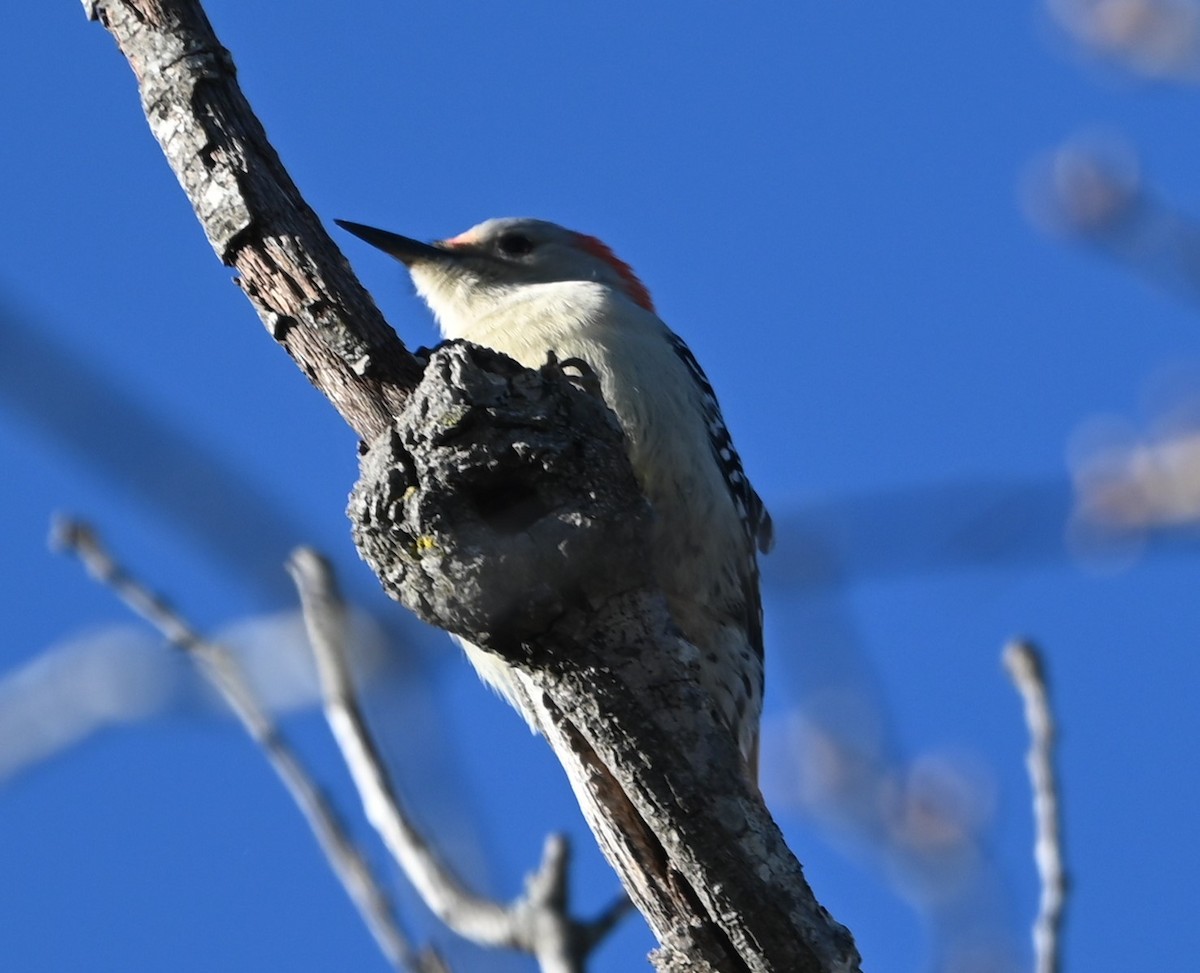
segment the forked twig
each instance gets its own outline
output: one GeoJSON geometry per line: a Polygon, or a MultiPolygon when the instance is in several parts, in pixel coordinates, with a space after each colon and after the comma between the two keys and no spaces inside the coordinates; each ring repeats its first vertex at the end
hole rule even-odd
{"type": "Polygon", "coordinates": [[[624,894],[593,921],[581,922],[570,917],[568,881],[569,846],[563,835],[548,836],[539,869],[527,878],[525,893],[507,906],[482,897],[469,890],[435,852],[410,820],[394,787],[359,706],[346,660],[345,611],[328,563],[314,550],[302,547],[294,552],[287,565],[299,592],[321,682],[326,716],[361,796],[367,816],[428,907],[454,931],[481,946],[513,948],[535,956],[543,973],[583,973],[587,956],[632,906],[624,894]]]}
{"type": "Polygon", "coordinates": [[[136,579],[108,553],[89,524],[63,517],[52,524],[52,545],[77,557],[91,576],[114,592],[130,609],[157,629],[172,645],[186,653],[230,707],[246,731],[260,747],[306,819],[330,865],[351,898],[385,956],[394,968],[417,973],[432,968],[413,950],[394,918],[390,902],[359,849],[355,846],[330,803],[281,734],[272,717],[259,702],[235,659],[224,646],[206,640],[161,596],[136,579]]]}

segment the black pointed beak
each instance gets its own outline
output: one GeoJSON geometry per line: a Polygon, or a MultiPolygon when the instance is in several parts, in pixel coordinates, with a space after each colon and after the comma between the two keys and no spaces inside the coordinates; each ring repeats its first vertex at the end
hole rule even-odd
{"type": "Polygon", "coordinates": [[[387,231],[348,221],[334,219],[337,225],[408,266],[425,261],[433,260],[444,261],[455,256],[453,251],[425,243],[387,231]]]}

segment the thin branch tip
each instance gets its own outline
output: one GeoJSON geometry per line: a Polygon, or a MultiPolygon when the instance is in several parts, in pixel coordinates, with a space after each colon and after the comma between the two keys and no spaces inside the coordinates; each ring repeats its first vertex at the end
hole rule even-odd
{"type": "Polygon", "coordinates": [[[1025,638],[1014,638],[1006,646],[1003,655],[1003,662],[1012,679],[1016,681],[1027,679],[1033,680],[1045,686],[1047,681],[1042,651],[1033,640],[1025,638]]]}
{"type": "Polygon", "coordinates": [[[530,902],[557,909],[566,908],[571,850],[569,840],[564,834],[555,832],[547,835],[544,842],[542,859],[537,869],[527,875],[525,881],[526,897],[530,902]]]}
{"type": "Polygon", "coordinates": [[[299,575],[306,577],[315,577],[325,581],[329,584],[335,583],[335,578],[329,560],[315,548],[307,545],[302,545],[294,548],[285,562],[285,567],[294,579],[299,575]]]}
{"type": "Polygon", "coordinates": [[[1032,641],[1015,639],[1004,650],[1003,661],[1023,702],[1025,719],[1030,739],[1026,762],[1032,792],[1035,829],[1034,858],[1041,888],[1038,913],[1034,922],[1032,935],[1037,973],[1059,973],[1061,966],[1061,933],[1064,922],[1068,882],[1063,853],[1061,803],[1054,761],[1055,724],[1049,694],[1043,655],[1032,641]]]}
{"type": "Polygon", "coordinates": [[[63,514],[54,514],[51,518],[49,534],[47,540],[50,550],[61,553],[73,551],[96,537],[94,531],[88,523],[71,515],[63,514]]]}

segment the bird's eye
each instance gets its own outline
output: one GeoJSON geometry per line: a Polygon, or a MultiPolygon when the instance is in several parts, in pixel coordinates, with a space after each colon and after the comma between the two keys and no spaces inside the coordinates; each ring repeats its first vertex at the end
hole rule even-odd
{"type": "Polygon", "coordinates": [[[522,256],[531,252],[534,247],[533,241],[524,234],[516,232],[501,234],[497,241],[498,251],[507,256],[522,256]]]}

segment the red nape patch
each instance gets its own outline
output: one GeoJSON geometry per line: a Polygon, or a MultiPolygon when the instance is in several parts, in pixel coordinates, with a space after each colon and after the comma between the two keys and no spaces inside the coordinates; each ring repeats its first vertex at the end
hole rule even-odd
{"type": "Polygon", "coordinates": [[[602,260],[615,270],[622,281],[628,296],[639,306],[651,312],[656,313],[650,293],[634,272],[631,266],[616,256],[610,247],[598,238],[576,232],[575,236],[580,249],[602,260]]]}

